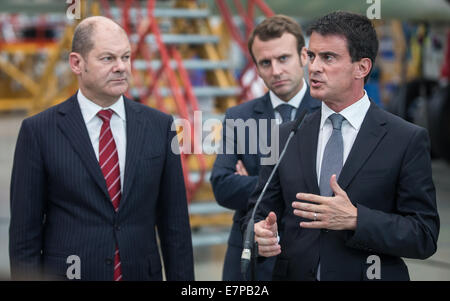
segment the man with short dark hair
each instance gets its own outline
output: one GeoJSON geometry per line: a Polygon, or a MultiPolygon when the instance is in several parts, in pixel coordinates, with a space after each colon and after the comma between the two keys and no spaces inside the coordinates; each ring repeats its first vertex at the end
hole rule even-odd
{"type": "MultiPolygon", "coordinates": [[[[429,139],[426,130],[384,111],[370,101],[364,89],[364,84],[373,66],[378,48],[376,33],[370,21],[365,16],[344,12],[334,12],[316,20],[309,29],[308,66],[311,95],[322,101],[321,109],[307,117],[289,146],[270,184],[257,212],[255,235],[260,255],[267,257],[278,256],[273,274],[275,280],[409,280],[407,268],[401,257],[425,259],[436,251],[439,228],[439,218],[436,205],[434,184],[432,180],[429,139]],[[376,257],[379,266],[371,267],[376,257]]],[[[253,206],[274,166],[264,166],[261,171],[258,186],[249,201],[253,206]]],[[[291,124],[280,128],[280,146],[285,144],[291,124]]]]}
{"type": "MultiPolygon", "coordinates": [[[[248,198],[256,185],[262,157],[265,155],[260,146],[256,148],[258,153],[251,153],[250,141],[271,141],[271,120],[275,119],[279,124],[291,121],[298,117],[303,110],[311,112],[319,108],[320,102],[310,97],[308,87],[303,78],[303,68],[307,61],[305,44],[301,28],[293,19],[282,15],[277,15],[265,20],[256,27],[249,38],[248,47],[257,68],[258,73],[270,91],[263,96],[229,109],[225,115],[222,138],[223,144],[223,154],[218,155],[212,171],[211,180],[213,189],[217,202],[221,205],[230,209],[236,210],[230,235],[223,270],[223,280],[243,280],[240,268],[240,259],[243,247],[243,238],[240,228],[240,220],[246,213],[248,198]],[[235,127],[226,127],[226,120],[236,121],[240,119],[245,122],[255,120],[257,125],[266,121],[267,132],[253,133],[249,130],[244,140],[240,141],[238,135],[232,134],[239,130],[235,127]],[[233,150],[233,153],[227,152],[227,147],[233,150]],[[238,150],[243,150],[240,154],[238,150]]],[[[256,272],[256,280],[271,280],[274,259],[259,260],[256,272]]]]}
{"type": "Polygon", "coordinates": [[[11,184],[11,216],[9,236],[9,249],[12,279],[89,280],[162,280],[162,267],[157,241],[157,232],[160,240],[166,280],[194,280],[192,245],[185,190],[180,159],[170,148],[176,133],[171,131],[172,117],[123,97],[128,87],[131,74],[131,48],[126,33],[118,24],[104,17],[91,17],[81,21],[75,31],[73,50],[69,56],[70,67],[78,79],[79,91],[64,102],[23,121],[16,146],[11,184]]]}

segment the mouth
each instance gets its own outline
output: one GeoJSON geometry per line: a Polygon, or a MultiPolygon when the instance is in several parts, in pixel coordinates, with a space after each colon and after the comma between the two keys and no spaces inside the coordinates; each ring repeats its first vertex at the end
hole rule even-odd
{"type": "Polygon", "coordinates": [[[288,83],[288,80],[278,80],[280,81],[276,81],[272,83],[273,88],[274,87],[277,87],[282,86],[288,83]]]}
{"type": "Polygon", "coordinates": [[[120,83],[127,82],[127,79],[125,78],[120,78],[118,79],[113,79],[109,81],[115,83],[120,83]]]}
{"type": "Polygon", "coordinates": [[[310,79],[310,85],[311,87],[316,88],[320,87],[323,83],[324,82],[314,79],[310,79]]]}

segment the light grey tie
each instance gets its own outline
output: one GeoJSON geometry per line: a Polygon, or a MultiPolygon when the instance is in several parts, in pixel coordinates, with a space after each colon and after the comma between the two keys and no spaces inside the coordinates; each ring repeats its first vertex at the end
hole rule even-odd
{"type": "Polygon", "coordinates": [[[320,191],[321,196],[332,196],[333,192],[330,186],[330,179],[333,174],[338,178],[342,168],[343,164],[343,139],[341,129],[342,123],[345,118],[342,115],[334,113],[328,117],[332,121],[333,130],[331,135],[326,145],[323,156],[321,168],[319,185],[320,191]]]}
{"type": "MultiPolygon", "coordinates": [[[[333,174],[338,178],[343,165],[343,139],[341,129],[342,123],[345,118],[342,115],[334,113],[328,117],[332,123],[333,129],[332,133],[326,145],[323,156],[320,175],[319,187],[321,196],[332,196],[333,192],[330,186],[330,179],[333,174]]],[[[317,271],[316,279],[320,281],[320,260],[317,271]]]]}

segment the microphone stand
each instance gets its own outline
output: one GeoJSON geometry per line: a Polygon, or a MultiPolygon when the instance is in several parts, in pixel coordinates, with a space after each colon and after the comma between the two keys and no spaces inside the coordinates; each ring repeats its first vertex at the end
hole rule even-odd
{"type": "Polygon", "coordinates": [[[256,271],[258,252],[258,243],[255,241],[254,240],[251,259],[252,264],[251,265],[251,277],[250,281],[255,281],[256,279],[256,271]]]}
{"type": "Polygon", "coordinates": [[[257,243],[254,239],[254,226],[255,216],[256,210],[260,203],[267,189],[269,184],[273,177],[281,161],[292,138],[295,134],[300,126],[307,112],[306,110],[303,110],[300,115],[300,116],[295,122],[291,130],[282,152],[263,189],[257,200],[252,212],[252,214],[248,224],[245,232],[244,243],[243,249],[241,257],[241,272],[245,280],[249,264],[251,261],[251,277],[250,281],[254,281],[256,272],[256,264],[258,253],[258,248],[257,243]]]}

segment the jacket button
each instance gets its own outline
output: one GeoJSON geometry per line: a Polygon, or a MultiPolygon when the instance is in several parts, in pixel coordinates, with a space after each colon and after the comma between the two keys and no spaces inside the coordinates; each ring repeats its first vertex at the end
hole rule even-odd
{"type": "Polygon", "coordinates": [[[118,225],[115,225],[115,227],[116,231],[120,231],[121,229],[122,228],[118,225]]]}
{"type": "Polygon", "coordinates": [[[108,257],[105,261],[107,265],[109,265],[113,264],[113,260],[109,258],[108,257]]]}

